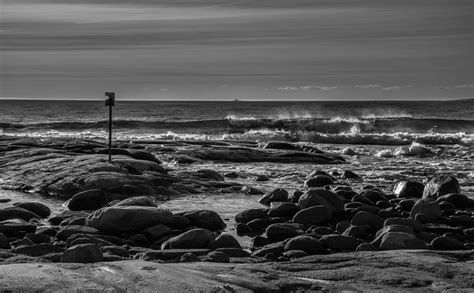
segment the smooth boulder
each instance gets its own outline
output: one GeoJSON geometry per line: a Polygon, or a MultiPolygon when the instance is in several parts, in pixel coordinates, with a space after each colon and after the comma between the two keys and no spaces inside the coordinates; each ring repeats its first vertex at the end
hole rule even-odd
{"type": "Polygon", "coordinates": [[[332,209],[328,207],[321,205],[317,205],[304,209],[300,211],[295,214],[292,220],[293,222],[305,225],[315,225],[322,224],[326,223],[332,219],[333,213],[332,209]]]}
{"type": "Polygon", "coordinates": [[[389,232],[384,234],[381,240],[380,247],[381,250],[386,250],[407,249],[427,249],[427,246],[425,242],[414,235],[410,233],[398,232],[389,232]]]}
{"type": "Polygon", "coordinates": [[[22,202],[18,203],[14,203],[13,205],[27,210],[41,217],[42,218],[47,218],[51,215],[51,211],[49,207],[42,203],[36,202],[22,202]]]}
{"type": "Polygon", "coordinates": [[[199,210],[195,211],[186,212],[182,215],[190,220],[191,224],[197,227],[213,231],[217,231],[225,229],[227,225],[223,221],[221,217],[215,212],[210,210],[199,210]]]}
{"type": "Polygon", "coordinates": [[[423,191],[425,186],[421,183],[414,181],[402,181],[397,183],[397,184],[394,188],[394,194],[399,198],[421,198],[423,195],[423,191]]]}
{"type": "Polygon", "coordinates": [[[422,198],[427,199],[436,199],[441,196],[452,193],[461,193],[460,186],[458,180],[454,176],[446,175],[442,175],[436,177],[431,180],[425,185],[422,198]]]}
{"type": "Polygon", "coordinates": [[[215,236],[213,232],[205,229],[197,228],[198,229],[193,229],[171,238],[162,244],[162,249],[201,249],[210,248],[214,245],[215,241],[215,236]]]}
{"type": "Polygon", "coordinates": [[[103,257],[102,252],[99,247],[93,244],[79,244],[70,247],[65,251],[61,257],[61,262],[74,263],[89,263],[98,262],[102,261],[103,257]]]}
{"type": "Polygon", "coordinates": [[[308,191],[299,198],[298,205],[303,209],[307,208],[312,206],[321,205],[331,208],[335,212],[344,212],[344,204],[341,198],[336,194],[326,189],[316,188],[317,189],[312,189],[308,191]]]}
{"type": "Polygon", "coordinates": [[[67,202],[67,206],[69,210],[73,211],[90,210],[95,210],[103,207],[106,203],[105,193],[99,189],[93,189],[91,190],[87,190],[76,194],[67,202]]]}

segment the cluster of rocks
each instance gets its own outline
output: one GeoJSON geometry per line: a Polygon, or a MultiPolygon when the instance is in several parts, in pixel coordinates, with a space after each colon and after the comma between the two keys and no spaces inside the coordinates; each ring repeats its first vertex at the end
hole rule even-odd
{"type": "Polygon", "coordinates": [[[263,196],[258,202],[269,207],[246,210],[235,216],[237,234],[252,236],[251,243],[252,256],[258,256],[273,259],[283,259],[335,252],[407,249],[458,250],[474,249],[474,200],[462,194],[457,179],[449,175],[432,178],[426,185],[413,181],[403,181],[398,183],[390,195],[372,186],[364,186],[360,192],[356,192],[346,185],[337,185],[335,178],[323,171],[315,171],[304,184],[311,189],[304,193],[297,191],[290,195],[283,187],[263,196]]]}

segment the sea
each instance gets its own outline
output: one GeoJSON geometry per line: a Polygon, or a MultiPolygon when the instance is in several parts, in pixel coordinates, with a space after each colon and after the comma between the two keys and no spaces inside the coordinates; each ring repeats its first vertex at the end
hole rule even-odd
{"type": "MultiPolygon", "coordinates": [[[[122,101],[118,100],[113,108],[113,135],[115,139],[199,139],[268,141],[272,140],[340,144],[406,145],[415,141],[427,144],[472,144],[474,140],[474,99],[450,101],[122,101]]],[[[27,100],[0,100],[0,135],[64,137],[92,138],[107,138],[109,110],[103,101],[49,101],[27,100]]]]}

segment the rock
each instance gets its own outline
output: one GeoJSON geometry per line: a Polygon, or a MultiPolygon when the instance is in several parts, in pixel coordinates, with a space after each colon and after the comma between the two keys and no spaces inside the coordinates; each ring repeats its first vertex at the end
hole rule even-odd
{"type": "Polygon", "coordinates": [[[271,243],[271,241],[267,238],[259,235],[250,239],[249,243],[252,250],[255,250],[271,243]]]}
{"type": "Polygon", "coordinates": [[[240,248],[219,248],[214,251],[224,252],[228,257],[249,257],[250,255],[248,252],[240,248]]]}
{"type": "Polygon", "coordinates": [[[21,220],[8,220],[0,222],[0,233],[4,234],[8,237],[14,237],[22,235],[21,237],[22,237],[28,233],[34,233],[36,230],[36,225],[28,223],[28,222],[21,220]]]}
{"type": "Polygon", "coordinates": [[[381,191],[372,189],[366,189],[358,194],[368,199],[373,203],[374,206],[377,201],[385,200],[386,202],[387,198],[386,197],[381,191]]]}
{"type": "Polygon", "coordinates": [[[345,179],[352,179],[357,180],[361,179],[361,177],[355,173],[351,171],[347,170],[345,170],[344,172],[343,170],[342,178],[345,179]]]}
{"type": "Polygon", "coordinates": [[[209,230],[214,231],[222,230],[226,228],[226,225],[221,218],[216,212],[208,210],[199,210],[195,211],[186,212],[182,215],[189,219],[192,224],[197,227],[209,230]]]}
{"type": "Polygon", "coordinates": [[[271,202],[270,205],[270,209],[268,212],[268,216],[273,217],[288,217],[290,218],[294,216],[300,209],[300,208],[297,204],[290,202],[271,202]]]}
{"type": "Polygon", "coordinates": [[[51,241],[51,237],[47,235],[43,234],[39,234],[27,233],[24,237],[30,240],[36,244],[46,243],[50,243],[51,241]]]}
{"type": "Polygon", "coordinates": [[[245,224],[241,223],[237,223],[235,227],[236,232],[238,236],[242,236],[246,235],[251,232],[251,230],[249,226],[245,224]]]}
{"type": "Polygon", "coordinates": [[[474,216],[463,215],[459,215],[459,216],[454,215],[449,217],[450,225],[459,226],[461,226],[467,228],[473,228],[474,226],[474,216]]]}
{"type": "Polygon", "coordinates": [[[377,251],[377,248],[370,243],[361,243],[356,249],[356,251],[377,251]]]}
{"type": "Polygon", "coordinates": [[[447,175],[444,175],[435,177],[427,183],[424,189],[423,194],[423,199],[436,199],[441,196],[448,194],[455,193],[461,193],[460,186],[457,179],[455,177],[447,175]]]}
{"type": "Polygon", "coordinates": [[[161,224],[159,224],[148,228],[143,231],[143,234],[148,238],[152,240],[156,240],[159,239],[165,235],[168,235],[173,233],[173,230],[169,227],[165,225],[161,224]]]}
{"type": "Polygon", "coordinates": [[[361,239],[365,239],[364,240],[368,238],[368,234],[366,230],[363,227],[359,226],[351,226],[347,228],[341,235],[345,236],[349,236],[361,239]]]}
{"type": "Polygon", "coordinates": [[[258,202],[264,205],[268,205],[272,202],[286,202],[289,200],[288,197],[288,193],[286,189],[282,188],[277,188],[268,194],[260,198],[258,202]]]}
{"type": "Polygon", "coordinates": [[[320,240],[321,240],[325,247],[326,247],[331,250],[336,252],[343,251],[355,251],[356,249],[363,241],[357,238],[349,236],[345,236],[334,234],[328,234],[330,235],[326,235],[322,236],[320,240]]]}
{"type": "Polygon", "coordinates": [[[165,250],[152,250],[143,252],[138,254],[137,257],[144,260],[148,261],[159,260],[171,260],[179,258],[186,254],[191,253],[197,256],[202,256],[207,254],[211,251],[208,249],[167,249],[165,250]]]}
{"type": "Polygon", "coordinates": [[[241,188],[241,192],[242,192],[249,195],[257,195],[264,194],[264,192],[258,189],[248,186],[244,186],[241,188]]]}
{"type": "Polygon", "coordinates": [[[264,257],[264,256],[269,254],[271,253],[275,255],[282,255],[284,250],[285,242],[283,241],[279,241],[281,242],[277,242],[269,244],[266,245],[252,253],[252,256],[264,257]]]}
{"type": "Polygon", "coordinates": [[[107,207],[96,211],[87,217],[86,221],[86,225],[105,232],[117,232],[136,231],[140,231],[158,224],[163,224],[168,225],[173,223],[173,215],[169,211],[162,209],[150,207],[118,207],[114,206],[112,207],[107,207]]]}
{"type": "Polygon", "coordinates": [[[278,141],[269,141],[271,142],[267,142],[263,147],[265,149],[270,149],[289,150],[299,150],[300,148],[296,145],[288,142],[278,141]]]}
{"type": "Polygon", "coordinates": [[[282,222],[278,219],[280,218],[266,218],[264,219],[256,219],[249,222],[247,224],[251,232],[257,233],[262,232],[270,225],[275,223],[279,223],[282,222]]]}
{"type": "Polygon", "coordinates": [[[322,224],[326,223],[332,219],[333,213],[332,209],[328,207],[320,205],[316,205],[318,206],[313,206],[302,210],[295,214],[292,221],[303,225],[315,225],[322,224]]]}
{"type": "Polygon", "coordinates": [[[447,237],[443,236],[436,238],[432,240],[431,245],[434,249],[439,250],[464,250],[465,248],[464,244],[461,241],[447,237]]]}
{"type": "Polygon", "coordinates": [[[203,256],[203,261],[213,262],[222,263],[228,263],[229,261],[229,257],[223,252],[218,251],[214,251],[209,253],[204,257],[203,256]]]}
{"type": "Polygon", "coordinates": [[[197,228],[198,229],[193,229],[171,238],[162,244],[162,249],[203,249],[210,248],[214,245],[215,237],[214,233],[210,231],[205,229],[197,228]]]}
{"type": "Polygon", "coordinates": [[[92,227],[86,226],[76,225],[72,225],[70,226],[66,226],[58,231],[56,235],[56,239],[57,238],[64,240],[71,236],[71,235],[78,234],[89,234],[93,235],[102,233],[99,230],[92,227]]]}
{"type": "Polygon", "coordinates": [[[260,209],[251,209],[245,210],[239,213],[235,216],[235,221],[238,223],[242,223],[246,224],[251,221],[255,219],[263,218],[267,218],[268,209],[258,208],[260,209]]]}
{"type": "Polygon", "coordinates": [[[321,226],[313,226],[309,228],[307,232],[319,235],[323,235],[336,234],[336,231],[333,229],[329,227],[321,226]]]}
{"type": "Polygon", "coordinates": [[[435,220],[441,217],[441,210],[437,202],[435,201],[431,201],[424,199],[419,199],[415,204],[411,210],[410,215],[411,218],[416,218],[414,217],[418,214],[422,214],[427,220],[435,220]]]}
{"type": "Polygon", "coordinates": [[[37,202],[22,202],[18,203],[14,203],[13,205],[27,210],[41,217],[42,218],[47,218],[50,216],[51,212],[50,208],[44,204],[37,202]]]}
{"type": "Polygon", "coordinates": [[[239,177],[239,174],[236,172],[232,171],[232,172],[225,173],[223,176],[227,178],[229,178],[234,179],[239,177]]]}
{"type": "Polygon", "coordinates": [[[444,201],[449,203],[453,205],[457,208],[459,209],[463,209],[474,208],[474,199],[468,197],[468,196],[458,193],[451,193],[438,197],[436,202],[440,203],[444,201]]]}
{"type": "Polygon", "coordinates": [[[359,154],[351,148],[350,147],[346,147],[340,151],[344,155],[352,156],[357,155],[359,154]]]}
{"type": "Polygon", "coordinates": [[[404,199],[406,200],[401,200],[398,204],[399,207],[404,211],[411,211],[416,202],[415,200],[409,199],[404,199]]]}
{"type": "Polygon", "coordinates": [[[335,228],[337,232],[341,233],[345,231],[346,229],[350,227],[350,222],[348,221],[341,221],[336,224],[336,228],[335,228]]]}
{"type": "Polygon", "coordinates": [[[59,224],[67,219],[72,218],[78,218],[85,217],[87,218],[90,214],[90,212],[82,211],[72,211],[69,210],[62,212],[48,219],[49,222],[53,225],[59,225],[59,224]]]}
{"type": "Polygon", "coordinates": [[[106,254],[119,256],[127,258],[129,257],[129,252],[124,247],[112,245],[113,246],[104,246],[100,247],[101,250],[103,254],[106,254]]]}
{"type": "Polygon", "coordinates": [[[299,236],[291,238],[285,245],[284,248],[285,251],[298,250],[304,251],[306,253],[311,255],[314,254],[320,254],[325,252],[324,246],[323,246],[322,242],[312,237],[308,236],[299,236]]]}
{"type": "Polygon", "coordinates": [[[85,225],[86,217],[70,217],[72,218],[68,218],[62,221],[59,225],[62,226],[77,225],[81,225],[81,226],[85,225]]]}
{"type": "Polygon", "coordinates": [[[380,247],[381,250],[410,249],[427,249],[426,243],[412,234],[400,232],[389,232],[384,234],[381,240],[380,247]]]}
{"type": "Polygon", "coordinates": [[[467,228],[469,229],[465,229],[464,228],[463,233],[468,241],[474,242],[474,228],[467,228]]]}
{"type": "Polygon", "coordinates": [[[98,189],[93,189],[91,190],[87,190],[76,194],[67,202],[67,206],[70,210],[74,211],[87,210],[94,210],[98,209],[102,207],[107,203],[105,194],[102,190],[98,189]]]}
{"type": "Polygon", "coordinates": [[[64,253],[61,258],[61,262],[82,263],[88,263],[99,262],[103,260],[103,255],[100,249],[96,245],[92,244],[79,244],[68,248],[64,253]]]}
{"type": "Polygon", "coordinates": [[[222,234],[217,237],[216,238],[214,244],[214,249],[223,248],[237,248],[241,249],[242,248],[240,244],[232,235],[226,234],[222,234]]]}
{"type": "Polygon", "coordinates": [[[48,243],[43,243],[41,244],[36,244],[28,246],[20,246],[14,249],[14,252],[18,254],[23,254],[31,256],[40,256],[45,255],[51,253],[57,253],[62,252],[65,250],[64,249],[48,243]]]}
{"type": "Polygon", "coordinates": [[[40,217],[36,214],[30,211],[20,207],[15,206],[13,207],[8,207],[1,209],[0,210],[0,221],[8,220],[13,219],[18,219],[28,221],[31,219],[40,219],[40,217]]]}
{"type": "Polygon", "coordinates": [[[310,178],[305,181],[305,186],[310,188],[313,187],[322,187],[326,185],[330,185],[334,184],[334,180],[330,177],[325,175],[317,175],[317,176],[310,178]]]}
{"type": "Polygon", "coordinates": [[[332,192],[328,190],[317,188],[319,189],[312,189],[307,192],[301,196],[297,204],[303,209],[313,206],[318,205],[322,205],[331,208],[335,212],[344,212],[344,203],[339,196],[332,192]]]}
{"type": "Polygon", "coordinates": [[[304,193],[301,191],[298,190],[294,191],[292,195],[289,198],[290,201],[294,203],[298,203],[299,199],[304,193]]]}
{"type": "Polygon", "coordinates": [[[383,227],[384,221],[384,219],[380,217],[370,213],[364,211],[360,211],[353,217],[351,221],[351,225],[360,226],[366,226],[370,227],[370,230],[374,232],[378,230],[383,227]]]}
{"type": "Polygon", "coordinates": [[[5,235],[6,234],[0,233],[0,249],[9,249],[10,247],[10,245],[8,239],[5,235]]]}
{"type": "Polygon", "coordinates": [[[400,198],[420,198],[422,197],[425,186],[421,183],[413,181],[400,181],[402,182],[398,182],[394,188],[394,192],[397,197],[400,198]]]}
{"type": "Polygon", "coordinates": [[[132,158],[139,160],[144,160],[154,162],[158,164],[159,164],[163,163],[152,154],[148,152],[139,150],[132,149],[128,149],[127,151],[132,158]]]}
{"type": "Polygon", "coordinates": [[[156,203],[150,198],[146,196],[136,196],[138,197],[133,197],[125,199],[113,205],[116,206],[135,206],[152,207],[156,207],[156,203]]]}
{"type": "Polygon", "coordinates": [[[287,223],[276,223],[268,226],[266,230],[266,234],[268,239],[274,242],[280,241],[297,236],[305,232],[302,229],[301,225],[297,224],[287,223]]]}
{"type": "Polygon", "coordinates": [[[21,246],[33,246],[35,243],[30,240],[31,239],[24,238],[22,239],[21,239],[13,241],[10,242],[10,245],[15,248],[21,246]]]}
{"type": "Polygon", "coordinates": [[[417,232],[421,232],[423,229],[423,225],[420,223],[412,219],[399,217],[390,217],[392,218],[387,218],[384,222],[384,226],[396,225],[400,225],[409,227],[413,229],[413,231],[417,232]]]}
{"type": "Polygon", "coordinates": [[[255,177],[255,181],[259,182],[268,181],[269,179],[269,177],[265,175],[258,175],[255,177]]]}
{"type": "Polygon", "coordinates": [[[179,262],[199,262],[202,260],[199,257],[192,253],[185,253],[180,257],[179,262]]]}
{"type": "Polygon", "coordinates": [[[224,181],[225,179],[223,175],[216,171],[208,169],[202,169],[197,171],[196,172],[200,178],[201,177],[202,179],[218,181],[224,181]]]}
{"type": "Polygon", "coordinates": [[[308,256],[308,253],[305,252],[301,250],[289,250],[285,252],[284,255],[285,256],[291,259],[299,258],[303,257],[308,256]]]}
{"type": "Polygon", "coordinates": [[[169,225],[171,228],[179,230],[183,230],[191,226],[191,221],[187,218],[183,216],[179,215],[173,215],[173,219],[172,224],[169,225]]]}

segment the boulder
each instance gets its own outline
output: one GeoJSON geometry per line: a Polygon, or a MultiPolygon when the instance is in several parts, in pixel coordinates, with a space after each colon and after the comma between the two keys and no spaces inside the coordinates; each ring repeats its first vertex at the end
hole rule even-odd
{"type": "Polygon", "coordinates": [[[242,186],[241,191],[242,192],[249,195],[259,195],[264,194],[264,192],[260,190],[250,186],[242,186]]]}
{"type": "Polygon", "coordinates": [[[105,232],[117,232],[140,231],[158,224],[163,224],[168,225],[173,223],[173,215],[168,210],[150,207],[128,207],[130,206],[120,207],[113,206],[111,207],[107,207],[96,211],[87,217],[86,221],[86,225],[105,232]]]}
{"type": "Polygon", "coordinates": [[[266,234],[268,239],[274,242],[279,241],[280,241],[300,235],[300,234],[305,233],[304,232],[300,224],[286,223],[276,223],[268,226],[266,230],[266,234]]]}
{"type": "Polygon", "coordinates": [[[88,210],[94,210],[98,209],[102,207],[107,203],[105,194],[102,190],[98,189],[93,189],[89,190],[83,191],[74,195],[66,204],[69,209],[73,211],[88,210]]]}
{"type": "Polygon", "coordinates": [[[239,213],[235,216],[235,221],[238,223],[242,223],[246,224],[254,219],[267,218],[268,209],[260,208],[256,209],[251,209],[245,210],[239,213]]]}
{"type": "Polygon", "coordinates": [[[310,188],[315,187],[321,187],[334,184],[334,180],[329,176],[323,175],[317,175],[314,177],[310,178],[306,180],[304,184],[305,186],[310,188]]]}
{"type": "Polygon", "coordinates": [[[116,206],[137,206],[152,207],[156,207],[156,203],[150,198],[146,196],[136,196],[138,197],[133,197],[125,199],[113,205],[116,206]]]}
{"type": "Polygon", "coordinates": [[[370,243],[361,243],[356,249],[356,251],[377,251],[377,248],[373,245],[370,243]]]}
{"type": "Polygon", "coordinates": [[[13,205],[27,210],[41,217],[42,218],[47,218],[50,216],[51,212],[50,208],[44,204],[43,203],[35,202],[20,202],[18,203],[14,203],[13,205]]]}
{"type": "Polygon", "coordinates": [[[361,239],[367,239],[368,237],[368,232],[361,226],[351,226],[347,228],[341,235],[345,236],[349,236],[361,239]]]}
{"type": "Polygon", "coordinates": [[[45,234],[39,234],[27,233],[24,237],[30,240],[36,244],[46,243],[50,243],[51,241],[51,237],[45,234]]]}
{"type": "Polygon", "coordinates": [[[14,252],[18,254],[23,254],[31,256],[40,256],[52,253],[59,253],[64,251],[64,249],[60,247],[47,243],[44,243],[40,244],[36,244],[28,246],[20,246],[14,249],[14,252]]]}
{"type": "Polygon", "coordinates": [[[420,223],[414,220],[409,218],[397,217],[389,217],[391,218],[387,218],[384,222],[384,226],[396,225],[400,225],[409,227],[413,229],[413,231],[417,232],[421,232],[423,229],[423,225],[420,223]]]}
{"type": "Polygon", "coordinates": [[[414,235],[409,233],[399,232],[389,232],[383,234],[380,245],[380,249],[383,250],[409,249],[427,249],[427,246],[425,242],[414,235]]]}
{"type": "Polygon", "coordinates": [[[103,254],[113,255],[127,258],[129,257],[129,253],[126,248],[119,246],[113,245],[111,246],[104,246],[100,247],[101,250],[103,254]]]}
{"type": "Polygon", "coordinates": [[[103,257],[102,251],[96,245],[92,244],[79,244],[70,247],[65,251],[61,257],[61,262],[76,263],[89,263],[98,262],[102,261],[103,257]]]}
{"type": "Polygon", "coordinates": [[[282,188],[277,188],[268,194],[263,196],[264,197],[260,198],[258,202],[264,205],[268,205],[272,202],[285,202],[289,201],[288,196],[288,192],[286,189],[282,188]]]}
{"type": "Polygon", "coordinates": [[[332,209],[334,213],[335,212],[344,212],[344,204],[340,197],[336,194],[328,190],[319,188],[315,189],[311,189],[301,196],[297,204],[303,209],[313,206],[322,205],[332,209]]]}
{"type": "Polygon", "coordinates": [[[282,255],[284,251],[285,242],[284,241],[280,241],[280,242],[271,243],[264,246],[252,253],[252,257],[253,256],[263,257],[269,254],[280,255],[282,255]]]}
{"type": "Polygon", "coordinates": [[[362,243],[365,242],[360,239],[353,237],[334,234],[328,234],[330,235],[326,235],[322,236],[320,240],[321,240],[325,247],[326,247],[331,250],[336,252],[343,251],[355,251],[358,246],[362,243]]]}
{"type": "Polygon", "coordinates": [[[9,241],[6,235],[2,233],[0,233],[0,249],[9,249],[10,247],[9,241]]]}
{"type": "Polygon", "coordinates": [[[431,220],[435,220],[441,217],[441,210],[437,202],[424,199],[419,199],[412,208],[410,213],[410,217],[414,219],[417,214],[422,214],[424,218],[425,218],[429,221],[431,220]]]}
{"type": "Polygon", "coordinates": [[[400,181],[402,182],[398,182],[394,188],[394,194],[399,198],[421,198],[423,194],[423,191],[425,186],[421,183],[414,181],[400,181]]]}
{"type": "Polygon", "coordinates": [[[219,248],[217,249],[214,250],[225,253],[228,257],[248,257],[251,255],[248,252],[240,248],[219,248]]]}
{"type": "Polygon", "coordinates": [[[215,236],[213,232],[205,229],[197,228],[198,229],[193,229],[185,232],[169,239],[162,244],[162,249],[204,249],[211,248],[214,244],[215,240],[215,236]]]}
{"type": "Polygon", "coordinates": [[[461,241],[444,236],[440,236],[432,240],[431,245],[434,249],[439,250],[464,250],[465,248],[464,244],[461,241]]]}
{"type": "Polygon", "coordinates": [[[8,207],[1,209],[0,210],[0,221],[15,219],[19,219],[21,220],[28,221],[31,219],[40,219],[40,217],[36,214],[30,211],[23,208],[16,206],[12,206],[14,207],[8,207]]]}
{"type": "Polygon", "coordinates": [[[447,202],[455,206],[456,208],[461,209],[465,209],[474,208],[474,199],[471,198],[465,195],[458,193],[451,193],[439,197],[437,198],[437,202],[439,203],[443,202],[447,202]]]}
{"type": "Polygon", "coordinates": [[[353,217],[351,221],[351,225],[360,226],[366,226],[370,227],[370,231],[374,232],[378,230],[383,227],[384,221],[384,219],[378,216],[368,212],[362,211],[360,211],[353,217]]]}
{"type": "Polygon", "coordinates": [[[192,225],[201,228],[209,230],[214,231],[222,230],[226,228],[226,225],[221,218],[216,212],[209,210],[199,210],[195,211],[184,212],[183,216],[189,219],[192,225]]]}
{"type": "Polygon", "coordinates": [[[229,262],[229,258],[224,252],[218,251],[213,251],[209,253],[204,257],[203,256],[203,261],[213,262],[222,263],[227,263],[229,262]]]}
{"type": "Polygon", "coordinates": [[[271,202],[270,205],[270,209],[268,212],[268,216],[273,217],[288,217],[290,218],[294,216],[300,209],[300,208],[297,204],[290,202],[271,202]]]}
{"type": "Polygon", "coordinates": [[[428,182],[425,186],[422,197],[425,199],[436,199],[441,196],[452,193],[461,193],[460,186],[457,179],[455,177],[448,175],[441,175],[434,178],[428,182]]]}
{"type": "Polygon", "coordinates": [[[66,226],[58,231],[56,235],[56,239],[57,238],[64,240],[71,236],[71,235],[78,234],[100,234],[101,232],[97,229],[92,227],[79,225],[69,225],[71,226],[66,226]]]}
{"type": "Polygon", "coordinates": [[[342,178],[345,179],[352,179],[357,180],[361,179],[361,177],[352,171],[346,170],[344,172],[343,170],[342,178]]]}
{"type": "Polygon", "coordinates": [[[225,179],[223,175],[216,171],[209,169],[201,169],[197,171],[196,172],[196,173],[201,179],[217,181],[224,181],[225,179]]]}
{"type": "Polygon", "coordinates": [[[242,248],[240,244],[232,235],[226,234],[222,234],[217,237],[216,238],[214,244],[214,249],[223,248],[242,248]]]}
{"type": "Polygon", "coordinates": [[[143,234],[148,238],[152,240],[156,240],[159,239],[165,235],[168,235],[173,233],[173,230],[169,227],[165,225],[161,224],[159,224],[148,228],[143,231],[143,234]]]}
{"type": "Polygon", "coordinates": [[[331,208],[321,205],[315,205],[317,206],[312,206],[304,209],[296,213],[293,218],[292,222],[307,225],[315,225],[322,224],[326,223],[331,220],[333,215],[333,211],[331,208]]]}
{"type": "Polygon", "coordinates": [[[322,242],[310,236],[298,236],[292,238],[285,244],[284,249],[285,251],[298,250],[304,251],[306,253],[310,255],[317,254],[321,254],[325,252],[324,246],[323,246],[322,242]]]}

